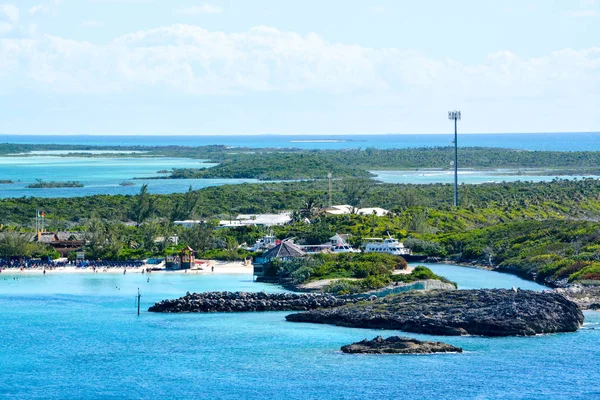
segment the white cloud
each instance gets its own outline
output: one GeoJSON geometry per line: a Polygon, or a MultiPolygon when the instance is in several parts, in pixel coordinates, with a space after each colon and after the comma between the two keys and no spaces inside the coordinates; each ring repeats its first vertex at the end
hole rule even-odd
{"type": "Polygon", "coordinates": [[[11,23],[15,23],[18,22],[19,18],[19,8],[14,5],[10,4],[0,4],[0,12],[7,21],[11,23]]]}
{"type": "Polygon", "coordinates": [[[264,92],[353,94],[423,99],[460,98],[475,101],[482,99],[565,97],[571,96],[579,98],[594,94],[600,83],[600,48],[560,50],[541,57],[523,58],[506,50],[493,53],[480,62],[467,64],[451,59],[435,59],[416,52],[389,48],[378,49],[330,42],[313,33],[303,35],[262,26],[238,33],[211,31],[192,25],[174,25],[127,34],[102,45],[45,35],[37,39],[0,39],[0,88],[87,94],[127,92],[159,89],[176,93],[199,94],[231,94],[264,92]]]}
{"type": "Polygon", "coordinates": [[[181,8],[175,11],[179,14],[191,15],[204,14],[218,14],[223,12],[222,8],[209,4],[203,4],[201,5],[188,7],[186,8],[181,8]]]}
{"type": "Polygon", "coordinates": [[[19,20],[19,8],[11,4],[0,4],[0,34],[7,33],[13,30],[16,26],[19,20]]]}
{"type": "Polygon", "coordinates": [[[58,14],[58,7],[62,2],[62,0],[51,0],[50,2],[33,6],[28,10],[29,14],[33,15],[40,14],[48,14],[54,16],[58,14]]]}
{"type": "Polygon", "coordinates": [[[85,27],[96,28],[104,27],[105,25],[103,22],[94,20],[86,20],[81,22],[81,26],[85,27]]]}

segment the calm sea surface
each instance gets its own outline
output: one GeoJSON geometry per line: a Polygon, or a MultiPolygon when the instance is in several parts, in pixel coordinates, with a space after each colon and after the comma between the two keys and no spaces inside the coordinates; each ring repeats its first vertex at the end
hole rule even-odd
{"type": "MultiPolygon", "coordinates": [[[[134,146],[138,145],[157,146],[172,145],[199,146],[216,144],[237,147],[264,147],[317,149],[374,148],[397,148],[443,146],[450,146],[455,134],[449,132],[448,134],[435,134],[419,135],[415,134],[359,135],[281,136],[283,135],[239,136],[91,136],[81,135],[58,136],[46,135],[0,135],[0,143],[34,143],[100,145],[134,146]]],[[[578,151],[600,150],[600,132],[592,133],[550,133],[528,134],[471,134],[459,136],[459,146],[475,146],[513,148],[531,150],[545,150],[578,151]]]]}
{"type": "MultiPolygon", "coordinates": [[[[143,310],[159,299],[181,296],[187,291],[222,290],[281,290],[276,286],[253,283],[250,276],[153,275],[149,283],[142,274],[55,275],[20,277],[16,280],[4,272],[0,276],[0,399],[172,399],[195,398],[233,399],[591,399],[600,397],[600,371],[596,365],[600,357],[600,313],[586,313],[586,326],[576,333],[519,338],[443,337],[407,334],[416,338],[445,341],[464,348],[466,353],[429,356],[376,356],[344,355],[338,350],[342,345],[378,335],[402,334],[397,331],[379,331],[285,322],[285,313],[164,315],[144,312],[138,318],[135,307],[135,296],[138,286],[142,293],[143,310]]],[[[539,285],[508,275],[448,265],[433,265],[432,269],[456,281],[464,288],[492,287],[544,289],[539,285]]]]}
{"type": "MultiPolygon", "coordinates": [[[[110,158],[61,157],[55,152],[39,152],[33,157],[0,157],[0,179],[11,179],[15,184],[0,184],[0,198],[29,197],[70,197],[103,194],[136,194],[142,184],[149,184],[149,192],[161,194],[184,192],[191,186],[195,189],[218,185],[257,182],[252,180],[217,179],[163,180],[135,180],[132,178],[155,177],[161,175],[156,172],[176,168],[205,168],[214,165],[197,160],[178,158],[135,158],[126,156],[110,158]],[[44,180],[75,180],[84,183],[85,188],[32,189],[25,187],[39,179],[44,180]],[[122,181],[132,182],[131,186],[121,186],[122,181]]],[[[193,146],[217,144],[232,146],[265,147],[295,147],[309,149],[334,149],[375,147],[382,148],[395,148],[449,145],[453,135],[379,135],[345,136],[202,136],[194,137],[160,136],[0,136],[0,143],[30,143],[132,146],[141,144],[148,145],[166,145],[177,144],[193,146]]],[[[533,150],[600,150],[600,133],[565,133],[555,134],[463,135],[460,140],[462,146],[506,147],[533,150]]],[[[378,175],[377,179],[387,183],[453,183],[452,173],[448,171],[373,171],[378,175]]],[[[461,171],[460,183],[471,183],[525,181],[548,181],[555,177],[525,172],[520,175],[511,174],[506,171],[461,171]]]]}

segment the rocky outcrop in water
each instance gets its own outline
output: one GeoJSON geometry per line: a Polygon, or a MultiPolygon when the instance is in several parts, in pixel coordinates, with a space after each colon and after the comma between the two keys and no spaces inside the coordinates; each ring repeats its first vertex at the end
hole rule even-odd
{"type": "Polygon", "coordinates": [[[406,337],[396,336],[389,337],[385,340],[381,335],[371,340],[365,340],[341,347],[342,352],[354,354],[421,354],[444,353],[452,352],[457,353],[461,353],[463,349],[442,342],[422,341],[406,337]]]}
{"type": "Polygon", "coordinates": [[[270,311],[303,311],[341,306],[359,301],[355,299],[340,299],[328,294],[286,293],[269,294],[262,292],[208,292],[189,294],[176,300],[163,300],[150,307],[147,311],[154,312],[174,313],[195,312],[247,312],[270,311]]]}
{"type": "Polygon", "coordinates": [[[308,312],[288,315],[286,320],[296,322],[307,322],[376,329],[389,329],[439,335],[472,335],[495,336],[530,335],[545,333],[568,332],[576,331],[583,323],[583,314],[577,305],[559,294],[551,292],[518,291],[497,289],[495,290],[471,290],[411,292],[394,295],[371,301],[364,301],[359,303],[326,310],[313,310],[308,312]]]}

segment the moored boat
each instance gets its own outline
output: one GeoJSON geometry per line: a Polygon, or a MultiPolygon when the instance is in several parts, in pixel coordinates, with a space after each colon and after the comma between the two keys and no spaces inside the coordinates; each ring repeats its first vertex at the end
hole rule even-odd
{"type": "Polygon", "coordinates": [[[403,244],[396,239],[392,237],[388,234],[389,237],[385,239],[381,238],[366,238],[364,244],[363,243],[365,253],[385,253],[393,255],[411,255],[410,249],[406,248],[403,244]]]}

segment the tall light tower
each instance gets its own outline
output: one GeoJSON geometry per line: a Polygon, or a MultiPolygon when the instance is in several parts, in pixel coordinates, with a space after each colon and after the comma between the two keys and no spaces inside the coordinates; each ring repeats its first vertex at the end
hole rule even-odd
{"type": "Polygon", "coordinates": [[[458,149],[457,140],[457,124],[458,120],[461,120],[461,111],[453,111],[449,111],[448,116],[449,120],[454,120],[454,135],[455,133],[454,142],[455,151],[454,164],[454,206],[458,208],[458,166],[457,147],[458,149]]]}
{"type": "Polygon", "coordinates": [[[329,206],[331,209],[332,205],[332,173],[330,172],[328,173],[329,187],[329,206]]]}

